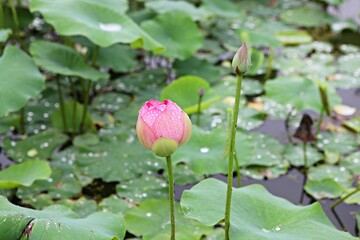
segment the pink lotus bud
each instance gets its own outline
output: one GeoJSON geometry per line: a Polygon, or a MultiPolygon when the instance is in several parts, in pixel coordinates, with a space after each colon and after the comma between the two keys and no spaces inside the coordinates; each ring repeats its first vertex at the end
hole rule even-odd
{"type": "Polygon", "coordinates": [[[159,156],[166,157],[174,153],[179,146],[185,143],[189,140],[191,133],[191,122],[187,114],[183,112],[181,108],[175,103],[169,100],[165,100],[162,102],[152,99],[149,101],[145,102],[140,110],[136,127],[136,131],[139,139],[142,144],[159,156]]]}
{"type": "Polygon", "coordinates": [[[243,43],[234,56],[232,62],[232,66],[234,70],[238,75],[243,74],[251,67],[251,55],[248,50],[246,43],[243,43]]]}

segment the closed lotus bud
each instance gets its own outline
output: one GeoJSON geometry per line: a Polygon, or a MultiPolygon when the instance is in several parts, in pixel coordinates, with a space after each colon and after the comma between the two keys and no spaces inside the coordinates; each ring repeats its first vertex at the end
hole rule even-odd
{"type": "Polygon", "coordinates": [[[151,150],[160,157],[167,157],[173,154],[179,146],[187,142],[191,135],[191,122],[187,114],[183,112],[181,108],[175,103],[169,100],[165,100],[162,102],[153,99],[144,103],[140,110],[136,127],[136,132],[141,143],[147,148],[151,150]]]}
{"type": "Polygon", "coordinates": [[[243,43],[234,56],[232,62],[232,66],[237,75],[244,74],[251,66],[251,55],[248,50],[246,43],[243,43]]]}

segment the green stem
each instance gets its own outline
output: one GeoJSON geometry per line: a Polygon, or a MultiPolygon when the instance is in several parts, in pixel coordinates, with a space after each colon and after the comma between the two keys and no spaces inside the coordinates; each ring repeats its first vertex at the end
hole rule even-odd
{"type": "Polygon", "coordinates": [[[241,186],[241,177],[240,168],[239,161],[237,155],[235,150],[234,157],[235,164],[237,176],[237,187],[240,188],[241,186]]]}
{"type": "Polygon", "coordinates": [[[8,0],[8,3],[10,7],[12,13],[13,19],[15,26],[15,35],[17,38],[20,44],[21,44],[20,32],[20,28],[17,12],[12,0],[8,0]]]}
{"type": "Polygon", "coordinates": [[[90,93],[92,86],[92,82],[90,81],[89,80],[87,86],[85,86],[85,80],[83,79],[81,79],[83,89],[84,107],[81,121],[80,128],[80,132],[83,133],[85,129],[84,130],[85,125],[86,117],[88,110],[89,101],[90,97],[90,93]]]}
{"type": "Polygon", "coordinates": [[[360,191],[360,187],[358,187],[358,188],[354,190],[345,196],[341,198],[335,202],[329,207],[332,209],[334,209],[337,205],[346,200],[346,199],[360,191]]]}
{"type": "Polygon", "coordinates": [[[175,210],[174,191],[174,183],[172,167],[171,155],[167,157],[166,158],[168,171],[169,183],[169,199],[170,211],[171,229],[171,240],[175,240],[175,210]]]}
{"type": "Polygon", "coordinates": [[[19,125],[19,131],[21,135],[25,134],[25,107],[21,108],[20,112],[19,125]]]}
{"type": "Polygon", "coordinates": [[[3,4],[2,0],[0,2],[0,28],[3,29],[5,25],[4,24],[4,17],[3,4]]]}
{"type": "Polygon", "coordinates": [[[273,64],[274,54],[274,48],[272,47],[270,47],[270,52],[268,58],[268,62],[266,72],[265,79],[264,79],[265,81],[269,79],[271,76],[273,64]]]}
{"type": "Polygon", "coordinates": [[[201,95],[199,95],[198,102],[197,114],[197,118],[196,125],[199,126],[200,126],[200,122],[201,108],[201,104],[203,96],[201,95]]]}
{"type": "Polygon", "coordinates": [[[65,132],[67,132],[68,128],[67,130],[67,125],[65,113],[64,101],[62,91],[60,82],[58,78],[59,77],[56,77],[56,81],[58,93],[59,101],[60,101],[60,105],[62,120],[64,131],[65,132]]]}
{"type": "Polygon", "coordinates": [[[77,96],[74,82],[72,78],[70,78],[71,89],[72,91],[73,96],[73,100],[72,117],[72,127],[73,131],[72,131],[74,134],[76,127],[75,127],[76,125],[76,121],[77,105],[77,96]]]}
{"type": "Polygon", "coordinates": [[[303,150],[304,162],[304,166],[305,174],[307,174],[308,165],[307,161],[308,163],[307,158],[307,144],[305,141],[303,144],[303,150]]]}
{"type": "Polygon", "coordinates": [[[95,47],[93,51],[92,59],[92,63],[91,61],[93,67],[97,66],[96,65],[96,61],[98,56],[99,50],[99,46],[97,45],[95,45],[95,47]]]}
{"type": "Polygon", "coordinates": [[[236,128],[239,111],[240,99],[241,88],[243,76],[242,74],[239,74],[237,80],[236,93],[234,110],[234,114],[232,120],[231,135],[230,146],[229,157],[228,172],[227,193],[226,203],[225,216],[225,240],[229,240],[230,220],[230,215],[231,201],[232,193],[233,171],[234,154],[235,144],[236,128]]]}
{"type": "Polygon", "coordinates": [[[325,110],[324,106],[322,106],[319,119],[316,131],[316,136],[320,133],[321,127],[323,120],[323,118],[325,110]]]}

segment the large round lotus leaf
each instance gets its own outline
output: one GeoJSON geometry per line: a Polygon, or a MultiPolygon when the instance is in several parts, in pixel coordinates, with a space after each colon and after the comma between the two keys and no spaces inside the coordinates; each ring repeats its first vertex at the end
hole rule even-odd
{"type": "MultiPolygon", "coordinates": [[[[262,185],[251,185],[237,189],[233,189],[230,225],[230,239],[243,240],[255,239],[268,240],[299,240],[308,239],[327,240],[331,239],[352,240],[356,239],[348,234],[337,230],[331,223],[323,212],[319,202],[308,206],[297,206],[281,198],[273,196],[262,185]]],[[[182,208],[186,216],[198,220],[208,226],[212,226],[223,220],[226,197],[226,184],[218,180],[210,178],[202,181],[191,189],[184,192],[181,201],[182,208]],[[208,199],[211,195],[211,201],[208,199]]]]}
{"type": "Polygon", "coordinates": [[[156,177],[152,175],[143,175],[137,178],[126,181],[124,181],[117,185],[116,190],[117,188],[117,194],[119,197],[126,198],[129,202],[133,202],[138,203],[151,198],[166,198],[168,194],[168,189],[166,181],[162,179],[156,177]]]}
{"type": "Polygon", "coordinates": [[[282,12],[280,16],[281,20],[285,22],[286,23],[298,26],[310,27],[314,27],[321,26],[323,25],[332,23],[333,19],[327,12],[323,10],[321,6],[314,5],[310,4],[306,5],[307,6],[297,8],[289,9],[282,12]]]}
{"type": "Polygon", "coordinates": [[[116,44],[106,48],[101,48],[100,47],[98,56],[96,60],[97,65],[104,67],[108,67],[110,68],[115,72],[128,72],[134,70],[134,69],[137,65],[138,64],[135,58],[135,50],[131,49],[130,47],[125,45],[116,44]]]}
{"type": "Polygon", "coordinates": [[[98,145],[92,147],[86,150],[82,149],[77,149],[75,156],[75,164],[77,168],[83,175],[94,178],[102,178],[105,182],[116,181],[125,181],[137,177],[141,174],[149,172],[149,174],[159,171],[159,163],[160,159],[154,156],[150,150],[144,148],[133,135],[125,137],[108,137],[110,139],[101,141],[98,145]]]}
{"type": "Polygon", "coordinates": [[[348,170],[344,167],[340,167],[331,165],[321,165],[319,166],[310,168],[308,174],[308,178],[309,180],[313,180],[320,181],[326,179],[331,179],[340,184],[343,188],[351,187],[352,183],[352,176],[348,170]]]}
{"type": "Polygon", "coordinates": [[[188,15],[195,20],[200,20],[208,16],[209,14],[205,9],[196,7],[192,4],[185,1],[179,1],[159,0],[154,0],[156,1],[151,1],[145,2],[146,9],[147,8],[151,9],[161,14],[168,12],[180,11],[188,15]]]}
{"type": "MultiPolygon", "coordinates": [[[[125,216],[125,221],[126,227],[130,233],[134,234],[137,236],[142,236],[142,240],[147,240],[170,239],[170,219],[169,202],[165,199],[151,199],[141,203],[140,206],[129,211],[125,216]]],[[[176,227],[176,239],[181,240],[200,239],[202,235],[210,234],[211,228],[203,225],[197,221],[185,217],[179,205],[176,201],[175,205],[176,227]]]]}
{"type": "Polygon", "coordinates": [[[10,189],[15,188],[21,186],[26,186],[28,187],[32,185],[34,181],[42,179],[48,179],[51,173],[51,169],[49,165],[46,161],[38,160],[29,160],[19,164],[9,166],[9,167],[0,171],[0,189],[10,189]]]}
{"type": "Polygon", "coordinates": [[[321,149],[322,150],[330,151],[331,152],[340,154],[349,153],[357,149],[359,145],[357,142],[358,137],[356,135],[327,132],[324,132],[317,135],[318,140],[317,141],[317,147],[321,149]]]}
{"type": "Polygon", "coordinates": [[[359,73],[360,75],[360,55],[359,53],[357,54],[352,54],[341,56],[338,60],[338,67],[341,72],[352,74],[356,77],[359,73]]]}
{"type": "Polygon", "coordinates": [[[198,106],[199,94],[199,90],[204,90],[204,94],[201,105],[201,109],[204,109],[210,106],[213,102],[217,100],[215,95],[208,82],[203,79],[199,77],[193,76],[185,76],[177,79],[170,84],[164,88],[160,96],[160,100],[169,99],[175,102],[188,114],[192,114],[197,112],[198,106]]]}
{"type": "MultiPolygon", "coordinates": [[[[165,46],[165,51],[161,54],[168,57],[178,58],[182,60],[189,57],[197,50],[202,46],[203,37],[197,26],[188,15],[180,12],[173,12],[160,15],[153,20],[144,21],[141,26],[148,32],[160,43],[165,46]]],[[[145,39],[145,47],[149,41],[146,40],[145,39]]]]}
{"type": "Polygon", "coordinates": [[[253,30],[249,31],[245,29],[240,29],[235,32],[240,36],[244,36],[245,35],[247,39],[243,39],[243,41],[248,41],[253,46],[268,46],[273,48],[280,47],[281,43],[274,35],[267,32],[257,30],[253,30]]]}
{"type": "Polygon", "coordinates": [[[237,4],[229,0],[220,1],[216,0],[203,0],[202,3],[202,8],[209,12],[213,13],[222,17],[231,18],[244,18],[244,14],[241,10],[242,8],[237,4]]]}
{"type": "Polygon", "coordinates": [[[253,132],[245,133],[240,132],[237,136],[236,143],[236,150],[237,156],[239,160],[239,164],[242,166],[256,165],[265,166],[282,165],[283,163],[282,154],[284,147],[280,142],[273,138],[262,134],[257,132],[253,132]]]}
{"type": "Polygon", "coordinates": [[[21,50],[13,46],[8,45],[5,49],[0,61],[0,70],[1,74],[0,79],[0,117],[5,115],[11,112],[16,111],[23,107],[29,99],[38,95],[44,87],[45,78],[41,74],[31,58],[21,50]]]}
{"type": "Polygon", "coordinates": [[[277,32],[276,34],[276,38],[284,45],[291,45],[308,43],[312,42],[312,38],[306,31],[302,31],[297,30],[293,31],[285,31],[277,32]]]}
{"type": "Polygon", "coordinates": [[[130,18],[124,14],[118,11],[114,4],[107,4],[106,2],[90,0],[79,0],[75,1],[71,0],[63,0],[59,1],[47,0],[32,0],[30,3],[30,8],[31,12],[40,11],[44,16],[46,21],[53,25],[58,33],[66,36],[81,35],[86,37],[96,44],[102,47],[108,47],[116,43],[131,43],[137,47],[141,47],[143,40],[147,42],[145,48],[156,51],[160,51],[162,47],[160,44],[155,41],[130,18]]]}
{"type": "MultiPolygon", "coordinates": [[[[286,148],[284,152],[284,159],[288,161],[291,165],[296,166],[304,166],[304,159],[303,146],[301,145],[295,145],[289,144],[286,148]]],[[[307,158],[307,162],[308,166],[306,167],[309,167],[320,161],[324,159],[324,156],[315,148],[308,144],[306,154],[307,158]]]]}
{"type": "Polygon", "coordinates": [[[207,174],[226,173],[227,165],[227,161],[224,160],[224,154],[226,138],[226,131],[221,128],[215,128],[210,131],[206,131],[199,128],[193,125],[192,135],[189,142],[179,148],[173,155],[172,161],[175,163],[183,162],[188,164],[191,170],[200,175],[207,174]]]}
{"type": "MultiPolygon", "coordinates": [[[[285,105],[290,104],[299,110],[308,110],[310,109],[319,112],[321,111],[322,105],[318,85],[315,81],[300,77],[279,77],[275,79],[267,82],[266,81],[265,90],[268,98],[270,98],[276,101],[281,104],[285,105]]],[[[341,100],[333,87],[328,86],[328,94],[331,110],[333,106],[341,103],[341,100]]]]}
{"type": "Polygon", "coordinates": [[[345,167],[354,175],[360,175],[360,152],[355,152],[346,157],[341,159],[340,164],[340,165],[345,167]]]}
{"type": "Polygon", "coordinates": [[[220,76],[220,68],[212,64],[205,60],[201,60],[195,57],[191,57],[183,61],[179,60],[175,61],[173,66],[176,71],[177,76],[179,77],[187,75],[191,75],[200,77],[204,79],[208,82],[212,84],[212,83],[216,83],[219,80],[220,76]]]}
{"type": "Polygon", "coordinates": [[[39,41],[32,42],[29,49],[31,54],[32,54],[37,65],[42,67],[50,71],[61,75],[81,77],[81,78],[90,80],[95,81],[102,79],[106,79],[110,76],[108,74],[100,72],[91,67],[87,65],[83,57],[77,52],[74,49],[64,45],[56,43],[43,41],[39,40],[39,41]]]}
{"type": "Polygon", "coordinates": [[[94,200],[90,200],[84,197],[81,197],[75,200],[71,199],[63,199],[59,201],[56,202],[56,204],[62,205],[68,208],[74,212],[80,217],[82,218],[87,216],[93,213],[97,212],[98,208],[97,204],[94,200]]]}
{"type": "Polygon", "coordinates": [[[308,194],[312,196],[316,199],[332,198],[336,198],[341,196],[345,189],[337,182],[330,178],[326,178],[318,181],[316,180],[309,180],[304,187],[304,188],[308,194]]]}
{"type": "Polygon", "coordinates": [[[10,29],[1,29],[0,32],[0,43],[2,42],[6,42],[9,37],[12,33],[12,30],[10,29]]]}
{"type": "Polygon", "coordinates": [[[6,151],[7,156],[17,161],[23,161],[26,159],[31,158],[35,159],[38,158],[42,159],[46,159],[50,158],[52,153],[56,148],[65,143],[69,139],[66,135],[53,129],[49,129],[39,134],[31,136],[23,140],[17,142],[13,141],[9,138],[5,138],[3,142],[3,146],[6,151]]]}
{"type": "Polygon", "coordinates": [[[8,201],[5,197],[0,196],[0,236],[4,239],[27,239],[31,240],[46,239],[52,239],[73,240],[75,235],[78,240],[98,239],[96,240],[119,240],[124,238],[125,233],[122,217],[108,213],[104,213],[98,212],[91,215],[86,218],[80,218],[73,212],[63,206],[55,205],[40,211],[25,208],[14,205],[8,201]]]}
{"type": "Polygon", "coordinates": [[[99,204],[98,206],[100,211],[106,212],[110,212],[122,216],[127,212],[133,207],[136,205],[134,204],[133,204],[128,201],[118,197],[117,195],[112,195],[108,197],[103,199],[99,204]]]}

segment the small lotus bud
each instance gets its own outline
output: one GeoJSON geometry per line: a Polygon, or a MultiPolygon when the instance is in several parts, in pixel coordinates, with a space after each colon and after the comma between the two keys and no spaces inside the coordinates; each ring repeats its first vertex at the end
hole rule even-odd
{"type": "Polygon", "coordinates": [[[136,132],[141,143],[147,148],[151,150],[160,157],[167,157],[174,153],[178,147],[185,143],[189,140],[191,133],[191,122],[187,114],[183,112],[181,108],[175,103],[169,100],[165,100],[161,102],[152,99],[152,100],[145,102],[140,110],[136,127],[136,132]]]}
{"type": "Polygon", "coordinates": [[[198,92],[199,96],[202,97],[204,96],[205,92],[204,88],[200,88],[198,92]]]}
{"type": "Polygon", "coordinates": [[[246,43],[243,43],[234,56],[232,62],[232,66],[237,75],[244,74],[251,66],[251,55],[248,50],[246,43]]]}

